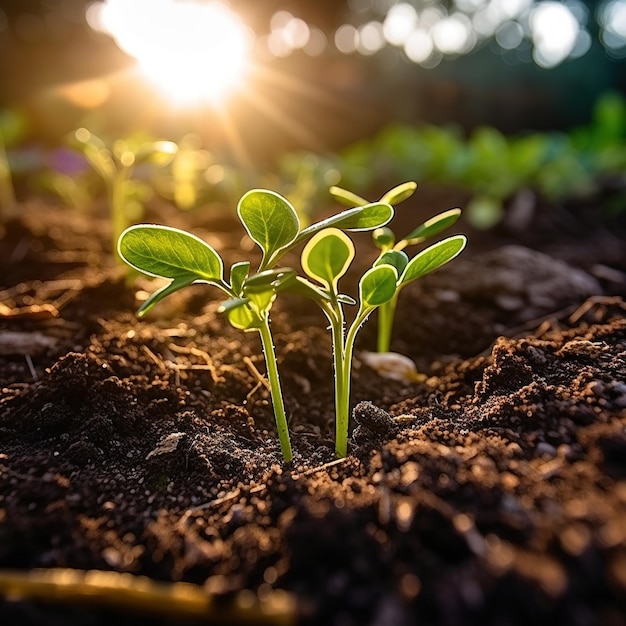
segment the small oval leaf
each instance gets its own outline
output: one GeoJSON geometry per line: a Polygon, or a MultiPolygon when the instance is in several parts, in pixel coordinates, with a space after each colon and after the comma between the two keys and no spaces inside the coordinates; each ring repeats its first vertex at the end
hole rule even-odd
{"type": "Polygon", "coordinates": [[[238,215],[250,237],[263,250],[263,260],[262,267],[266,267],[276,254],[287,247],[296,239],[300,227],[298,217],[295,210],[288,200],[275,192],[263,189],[255,189],[247,192],[240,200],[237,209],[238,215]]]}
{"type": "Polygon", "coordinates": [[[398,274],[395,268],[390,265],[378,265],[369,269],[362,277],[359,283],[359,294],[362,308],[374,308],[391,300],[396,293],[398,274]]]}
{"type": "Polygon", "coordinates": [[[395,205],[407,199],[413,195],[419,185],[414,181],[408,181],[397,186],[387,192],[382,196],[381,201],[392,205],[395,205]]]}
{"type": "Polygon", "coordinates": [[[410,261],[400,277],[400,285],[403,286],[435,270],[448,262],[457,256],[465,247],[468,239],[463,235],[457,235],[443,240],[432,245],[421,252],[410,261]]]}
{"type": "Polygon", "coordinates": [[[344,275],[353,259],[355,252],[354,246],[350,238],[342,231],[336,228],[330,228],[317,233],[307,244],[302,253],[301,261],[303,269],[308,276],[318,281],[332,291],[336,292],[337,283],[340,277],[344,275]]]}
{"type": "Polygon", "coordinates": [[[396,268],[398,275],[401,275],[409,262],[409,258],[403,251],[389,250],[380,256],[375,263],[375,266],[385,264],[390,265],[396,268]]]}
{"type": "Polygon", "coordinates": [[[169,283],[151,294],[143,303],[138,310],[136,314],[138,318],[144,317],[156,304],[169,295],[193,283],[195,279],[193,276],[187,276],[174,279],[169,283]]]}
{"type": "Polygon", "coordinates": [[[299,243],[307,239],[326,228],[333,227],[344,230],[355,231],[368,231],[383,226],[390,221],[394,214],[393,207],[387,204],[377,202],[343,211],[338,214],[316,223],[301,231],[294,243],[299,243]]]}
{"type": "Polygon", "coordinates": [[[366,231],[383,226],[390,221],[394,214],[394,209],[388,203],[375,202],[340,213],[332,218],[332,226],[343,230],[358,231],[366,231]]]}
{"type": "Polygon", "coordinates": [[[405,237],[406,245],[411,245],[425,240],[438,234],[453,225],[457,221],[461,214],[461,209],[454,208],[437,215],[423,223],[405,237]]]}
{"type": "Polygon", "coordinates": [[[222,281],[223,271],[223,263],[221,258],[211,246],[198,237],[184,231],[166,226],[142,224],[130,227],[123,232],[118,241],[118,252],[123,260],[136,269],[148,275],[159,277],[175,279],[191,277],[212,282],[222,281]]]}
{"type": "Polygon", "coordinates": [[[147,162],[162,166],[168,165],[173,159],[178,149],[177,144],[173,142],[164,140],[160,140],[143,145],[136,153],[135,156],[138,163],[146,161],[147,162]]]}
{"type": "Polygon", "coordinates": [[[350,191],[338,186],[331,186],[328,191],[332,197],[343,204],[350,207],[356,207],[369,204],[369,201],[350,191]]]}
{"type": "Polygon", "coordinates": [[[373,231],[372,236],[374,243],[379,249],[384,250],[389,250],[394,246],[395,242],[395,235],[391,229],[385,226],[385,227],[378,228],[373,231]]]}
{"type": "Polygon", "coordinates": [[[248,276],[250,267],[250,261],[241,261],[233,264],[230,271],[230,279],[232,291],[237,294],[241,294],[244,282],[248,276]]]}
{"type": "Polygon", "coordinates": [[[257,329],[261,326],[262,322],[258,315],[255,314],[247,303],[243,303],[239,306],[234,306],[225,310],[229,321],[232,326],[238,329],[246,331],[257,329]]]}

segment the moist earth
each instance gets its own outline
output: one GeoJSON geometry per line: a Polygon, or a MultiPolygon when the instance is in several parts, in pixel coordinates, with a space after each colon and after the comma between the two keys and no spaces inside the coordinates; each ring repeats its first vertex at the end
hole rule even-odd
{"type": "MultiPolygon", "coordinates": [[[[218,597],[222,613],[207,610],[203,617],[165,616],[154,607],[125,609],[113,594],[93,604],[73,596],[62,601],[12,595],[0,602],[2,624],[68,625],[227,623],[294,623],[306,625],[517,624],[626,625],[626,302],[625,220],[562,236],[544,227],[537,247],[511,232],[478,234],[466,253],[444,268],[405,289],[400,296],[392,349],[411,358],[424,376],[407,380],[386,379],[366,365],[362,353],[375,345],[375,316],[365,327],[358,341],[353,376],[350,452],[346,459],[334,459],[331,347],[323,316],[296,299],[278,299],[272,321],[295,457],[287,466],[281,460],[258,337],[232,329],[218,312],[217,293],[197,284],[161,303],[146,319],[136,320],[134,310],[154,285],[111,262],[104,219],[57,210],[40,202],[23,205],[20,216],[5,223],[0,254],[0,573],[62,568],[128,573],[172,585],[184,581],[218,597]],[[259,611],[237,621],[234,607],[243,590],[259,611]],[[275,617],[263,616],[262,605],[277,598],[288,599],[275,617]]],[[[216,214],[191,227],[224,254],[227,264],[255,254],[231,215],[216,214]]],[[[180,226],[184,217],[164,210],[152,220],[180,226]]]]}

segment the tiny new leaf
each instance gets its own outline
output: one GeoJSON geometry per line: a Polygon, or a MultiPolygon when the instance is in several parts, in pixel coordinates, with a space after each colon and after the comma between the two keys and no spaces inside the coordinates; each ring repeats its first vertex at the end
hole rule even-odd
{"type": "Polygon", "coordinates": [[[338,186],[330,186],[329,193],[337,200],[347,206],[354,207],[368,204],[370,202],[355,193],[338,186]]]}
{"type": "Polygon", "coordinates": [[[368,231],[383,226],[390,221],[394,214],[393,208],[389,205],[384,203],[377,202],[346,210],[310,226],[301,231],[293,244],[297,244],[326,228],[333,227],[344,230],[355,231],[368,231]]]}
{"type": "Polygon", "coordinates": [[[445,239],[430,246],[418,254],[410,260],[399,279],[399,285],[403,286],[435,270],[448,262],[454,258],[465,248],[467,240],[464,235],[456,235],[445,239]]]}
{"type": "Polygon", "coordinates": [[[397,186],[387,192],[382,196],[381,201],[392,205],[398,204],[412,196],[416,190],[418,186],[415,181],[408,181],[397,186]]]}
{"type": "Polygon", "coordinates": [[[367,309],[374,308],[383,304],[391,300],[396,293],[398,274],[396,268],[390,265],[383,264],[372,267],[363,275],[359,283],[359,292],[362,309],[367,309]]]}
{"type": "Polygon", "coordinates": [[[418,243],[436,235],[453,225],[457,221],[461,214],[461,209],[455,208],[441,213],[426,221],[411,232],[404,239],[409,244],[418,243]]]}

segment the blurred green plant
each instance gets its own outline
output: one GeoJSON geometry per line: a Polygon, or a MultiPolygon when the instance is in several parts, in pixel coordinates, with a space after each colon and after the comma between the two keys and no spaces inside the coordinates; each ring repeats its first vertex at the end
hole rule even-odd
{"type": "Polygon", "coordinates": [[[189,133],[181,138],[177,143],[178,148],[169,168],[160,171],[158,175],[151,180],[155,190],[164,198],[172,202],[183,211],[189,211],[216,201],[229,206],[236,205],[239,198],[250,186],[246,181],[251,178],[249,173],[204,147],[200,136],[194,133],[189,133]]]}
{"type": "Polygon", "coordinates": [[[530,190],[552,201],[592,194],[598,189],[602,178],[608,174],[623,176],[626,169],[626,101],[622,95],[611,92],[600,97],[595,106],[590,124],[570,132],[532,133],[517,137],[507,137],[495,128],[483,127],[475,129],[467,138],[457,126],[443,126],[392,124],[384,128],[374,137],[354,143],[334,157],[319,160],[320,172],[311,172],[307,154],[291,155],[291,171],[298,171],[298,158],[311,180],[322,180],[324,171],[341,171],[341,187],[370,190],[386,186],[394,179],[422,179],[463,189],[471,196],[465,211],[468,221],[475,227],[485,229],[492,227],[503,219],[507,203],[525,190],[530,190]]]}
{"type": "Polygon", "coordinates": [[[13,214],[16,208],[16,197],[7,149],[12,146],[17,144],[24,134],[26,129],[26,122],[25,117],[16,111],[7,109],[0,111],[0,216],[5,218],[13,214]]]}
{"type": "Polygon", "coordinates": [[[300,221],[304,224],[310,223],[314,218],[315,209],[322,199],[322,191],[339,182],[340,174],[330,159],[310,153],[303,152],[284,155],[279,164],[279,174],[273,178],[272,184],[280,189],[281,193],[296,207],[300,221]]]}
{"type": "Polygon", "coordinates": [[[116,250],[117,242],[121,234],[128,226],[141,217],[144,203],[151,190],[144,182],[132,179],[136,167],[140,164],[147,163],[162,167],[167,165],[172,161],[177,150],[176,144],[170,141],[154,140],[138,136],[115,140],[110,147],[100,138],[84,128],[79,128],[72,134],[71,143],[84,157],[102,179],[106,187],[108,204],[111,212],[113,250],[116,250]]]}

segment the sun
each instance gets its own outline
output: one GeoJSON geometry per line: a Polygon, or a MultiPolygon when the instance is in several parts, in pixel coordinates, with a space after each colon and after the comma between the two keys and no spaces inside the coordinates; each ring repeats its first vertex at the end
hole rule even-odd
{"type": "Polygon", "coordinates": [[[219,104],[233,91],[245,82],[253,36],[236,14],[225,4],[216,0],[205,2],[190,0],[106,0],[91,5],[87,18],[93,27],[112,36],[123,51],[136,59],[138,67],[146,78],[174,104],[191,106],[204,103],[219,104]]]}

